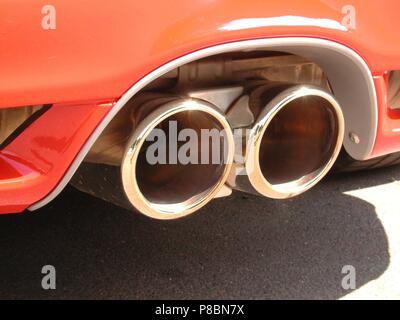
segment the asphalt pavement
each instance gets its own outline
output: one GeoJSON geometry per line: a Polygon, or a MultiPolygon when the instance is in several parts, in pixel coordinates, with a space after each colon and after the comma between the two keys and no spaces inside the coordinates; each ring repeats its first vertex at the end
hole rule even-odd
{"type": "Polygon", "coordinates": [[[69,187],[52,203],[39,211],[0,216],[0,299],[263,299],[316,299],[369,298],[400,299],[400,166],[372,171],[330,176],[309,192],[293,199],[276,201],[236,192],[229,198],[216,199],[194,215],[174,221],[156,221],[89,196],[69,187]],[[56,270],[56,290],[44,290],[41,285],[42,275],[41,270],[44,265],[53,265],[56,270]],[[356,290],[342,288],[342,268],[347,265],[355,266],[356,274],[356,290]]]}

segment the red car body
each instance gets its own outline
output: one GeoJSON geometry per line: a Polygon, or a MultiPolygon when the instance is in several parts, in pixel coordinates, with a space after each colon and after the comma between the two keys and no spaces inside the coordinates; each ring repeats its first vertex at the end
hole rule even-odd
{"type": "Polygon", "coordinates": [[[355,10],[356,19],[351,27],[345,25],[347,0],[286,0],[276,1],[254,0],[184,0],[168,1],[156,0],[142,1],[120,0],[116,1],[96,0],[73,1],[59,0],[0,0],[0,108],[16,108],[20,106],[48,104],[53,106],[0,151],[0,213],[21,212],[28,208],[34,209],[41,206],[43,198],[47,202],[59,193],[79,165],[88,149],[106,124],[106,120],[112,118],[119,101],[137,89],[155,72],[162,72],[165,65],[207,49],[223,45],[263,39],[293,39],[298,38],[319,39],[346,47],[364,61],[372,77],[375,91],[377,124],[373,147],[363,159],[372,158],[400,150],[400,111],[390,108],[388,101],[388,72],[400,69],[399,13],[400,3],[394,0],[380,1],[353,0],[351,4],[355,10]],[[56,10],[56,28],[48,30],[42,28],[43,8],[51,4],[56,10]]]}

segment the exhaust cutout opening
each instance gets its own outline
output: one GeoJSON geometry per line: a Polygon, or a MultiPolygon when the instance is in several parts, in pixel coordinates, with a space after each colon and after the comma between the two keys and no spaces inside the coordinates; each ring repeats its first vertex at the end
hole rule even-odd
{"type": "Polygon", "coordinates": [[[340,107],[334,98],[324,91],[311,87],[302,87],[297,86],[283,91],[270,101],[262,112],[253,131],[253,141],[250,145],[250,163],[246,166],[250,169],[249,176],[250,182],[258,192],[268,197],[280,199],[295,196],[309,189],[322,179],[332,166],[338,155],[343,141],[344,131],[344,120],[340,107]]]}
{"type": "Polygon", "coordinates": [[[223,115],[209,103],[199,100],[187,100],[185,101],[173,101],[162,106],[143,120],[135,131],[129,143],[129,147],[122,164],[122,173],[124,189],[133,206],[141,212],[151,217],[161,219],[172,219],[187,215],[199,209],[212,199],[224,184],[233,160],[233,137],[228,123],[223,115]],[[156,131],[165,133],[163,140],[158,142],[156,131]],[[149,160],[149,155],[155,155],[158,161],[149,160]],[[160,147],[155,150],[155,141],[160,147]],[[205,132],[213,133],[208,136],[205,132]],[[147,138],[151,136],[151,141],[147,138]]]}

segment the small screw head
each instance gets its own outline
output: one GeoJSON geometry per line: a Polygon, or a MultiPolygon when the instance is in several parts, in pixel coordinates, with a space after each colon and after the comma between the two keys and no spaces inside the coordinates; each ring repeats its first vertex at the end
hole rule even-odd
{"type": "Polygon", "coordinates": [[[358,135],[353,132],[350,132],[349,135],[350,140],[354,143],[357,144],[361,143],[360,142],[360,139],[358,135]]]}

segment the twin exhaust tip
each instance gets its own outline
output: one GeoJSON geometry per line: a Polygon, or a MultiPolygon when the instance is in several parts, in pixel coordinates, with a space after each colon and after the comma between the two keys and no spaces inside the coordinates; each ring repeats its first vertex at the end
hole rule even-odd
{"type": "MultiPolygon", "coordinates": [[[[199,209],[212,200],[225,183],[233,162],[234,152],[234,144],[233,135],[228,122],[224,115],[213,105],[205,101],[194,99],[177,99],[160,106],[141,121],[131,137],[122,164],[122,180],[125,192],[132,205],[142,213],[153,218],[162,219],[173,219],[188,215],[199,209]],[[182,163],[179,158],[178,146],[176,132],[170,132],[170,123],[173,123],[181,133],[186,131],[188,135],[196,132],[196,138],[201,134],[201,130],[213,130],[218,133],[218,151],[212,146],[207,146],[207,150],[219,152],[222,160],[217,163],[210,161],[211,154],[201,163],[182,163]],[[156,163],[149,161],[150,149],[155,146],[152,142],[159,143],[157,152],[164,155],[156,154],[161,158],[168,158],[166,162],[156,163]],[[154,141],[152,135],[157,129],[159,133],[166,133],[164,141],[154,141]]],[[[194,154],[198,155],[206,148],[205,144],[211,144],[216,141],[208,139],[194,145],[192,141],[190,146],[194,154]]]]}
{"type": "Polygon", "coordinates": [[[259,114],[256,121],[252,127],[246,145],[246,149],[244,169],[246,173],[244,179],[236,178],[237,188],[252,192],[251,187],[258,193],[269,198],[282,199],[295,196],[308,190],[323,178],[332,166],[340,151],[344,135],[344,119],[340,106],[330,94],[317,88],[302,86],[287,87],[286,85],[274,85],[266,88],[261,87],[255,91],[255,102],[250,98],[250,103],[259,114]],[[257,92],[262,90],[261,99],[257,92]],[[246,182],[246,178],[250,183],[250,187],[246,182]]]}
{"type": "Polygon", "coordinates": [[[320,89],[309,86],[296,86],[279,83],[255,87],[248,90],[248,110],[256,120],[250,124],[242,127],[229,122],[227,116],[219,110],[217,106],[203,100],[177,97],[152,103],[146,114],[137,116],[135,129],[128,142],[121,168],[123,188],[130,203],[140,212],[150,217],[158,219],[173,219],[185,216],[199,209],[212,200],[225,185],[235,189],[258,194],[275,199],[284,199],[303,193],[323,178],[332,166],[338,155],[343,141],[344,131],[344,119],[340,106],[332,95],[320,89]]]}

